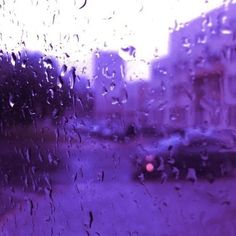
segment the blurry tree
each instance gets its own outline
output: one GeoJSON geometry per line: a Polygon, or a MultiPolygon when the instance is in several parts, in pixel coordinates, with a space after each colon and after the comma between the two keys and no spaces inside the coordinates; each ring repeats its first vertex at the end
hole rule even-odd
{"type": "Polygon", "coordinates": [[[59,121],[62,116],[68,108],[72,108],[73,102],[73,97],[81,92],[75,90],[71,83],[71,74],[76,80],[75,69],[73,73],[67,72],[67,68],[64,64],[61,69],[58,62],[55,58],[44,55],[39,52],[33,52],[23,51],[16,54],[12,52],[11,54],[1,52],[0,57],[0,126],[7,127],[18,124],[30,124],[35,120],[49,118],[55,121],[59,121]]]}

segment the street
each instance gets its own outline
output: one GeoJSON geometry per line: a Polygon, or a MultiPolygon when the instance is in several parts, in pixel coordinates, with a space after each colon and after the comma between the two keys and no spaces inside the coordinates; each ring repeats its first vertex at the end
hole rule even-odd
{"type": "MultiPolygon", "coordinates": [[[[50,153],[50,149],[58,161],[53,168],[39,167],[37,171],[30,171],[23,173],[16,172],[18,179],[9,177],[9,181],[2,182],[1,197],[2,205],[0,213],[0,235],[6,236],[41,235],[102,235],[153,236],[160,235],[164,236],[193,235],[236,235],[236,222],[235,218],[236,210],[236,183],[234,177],[218,179],[212,184],[205,180],[200,180],[194,183],[183,180],[172,180],[161,184],[160,180],[141,182],[132,178],[133,165],[131,159],[139,143],[146,140],[135,140],[125,143],[116,143],[109,141],[95,139],[84,136],[80,138],[68,135],[66,139],[57,143],[52,140],[41,150],[42,144],[38,145],[38,151],[50,153]],[[21,178],[26,174],[27,178],[21,178]]],[[[35,141],[30,144],[31,148],[35,145],[35,141]]],[[[6,173],[2,165],[1,172],[6,173]]],[[[6,149],[12,154],[12,149],[6,149]]],[[[38,167],[37,162],[33,166],[38,167]]]]}

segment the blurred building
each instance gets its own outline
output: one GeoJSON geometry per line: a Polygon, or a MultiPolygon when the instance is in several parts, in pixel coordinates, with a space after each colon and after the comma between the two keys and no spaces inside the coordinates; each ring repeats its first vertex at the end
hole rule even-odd
{"type": "Polygon", "coordinates": [[[137,126],[144,126],[148,124],[150,120],[149,107],[153,106],[150,102],[152,96],[149,82],[141,80],[130,83],[127,83],[125,79],[125,73],[126,69],[124,60],[119,56],[117,52],[106,52],[100,52],[94,55],[94,86],[95,100],[94,115],[96,119],[100,120],[104,120],[121,121],[126,128],[131,124],[135,124],[137,126]]]}
{"type": "Polygon", "coordinates": [[[236,126],[236,89],[234,88],[236,85],[236,27],[236,4],[230,4],[210,12],[190,22],[189,22],[174,30],[170,36],[169,49],[169,54],[166,58],[152,62],[152,85],[158,82],[166,84],[167,96],[167,103],[165,109],[165,123],[175,126],[194,126],[209,125],[217,127],[236,126]]]}
{"type": "Polygon", "coordinates": [[[94,110],[95,114],[94,114],[97,119],[106,119],[111,118],[118,119],[122,116],[123,110],[123,105],[127,99],[127,93],[125,85],[124,75],[125,71],[125,64],[123,60],[116,52],[112,52],[108,51],[109,52],[99,52],[94,55],[94,83],[95,103],[94,110]]]}
{"type": "Polygon", "coordinates": [[[141,80],[133,82],[126,82],[125,77],[125,61],[115,52],[100,52],[94,55],[94,89],[95,93],[94,102],[94,107],[95,117],[99,119],[121,119],[126,125],[134,124],[146,127],[159,127],[163,126],[180,127],[204,126],[208,125],[221,128],[231,126],[236,126],[236,14],[236,4],[228,4],[228,5],[212,11],[190,22],[180,25],[178,29],[174,29],[170,36],[169,47],[169,53],[166,57],[156,60],[151,63],[151,79],[148,81],[141,80]]]}

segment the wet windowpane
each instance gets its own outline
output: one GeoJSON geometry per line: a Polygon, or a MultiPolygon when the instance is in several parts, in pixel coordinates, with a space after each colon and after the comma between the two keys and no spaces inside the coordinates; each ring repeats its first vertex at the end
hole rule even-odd
{"type": "Polygon", "coordinates": [[[25,0],[25,1],[0,1],[0,194],[0,235],[125,235],[129,236],[148,235],[177,235],[207,236],[236,235],[235,217],[236,118],[236,15],[236,1],[202,1],[172,0],[165,1],[123,0],[90,0],[57,0],[49,1],[25,0]]]}

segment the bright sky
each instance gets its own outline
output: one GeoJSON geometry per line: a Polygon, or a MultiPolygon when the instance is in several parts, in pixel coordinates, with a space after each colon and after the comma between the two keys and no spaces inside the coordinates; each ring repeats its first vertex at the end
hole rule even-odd
{"type": "Polygon", "coordinates": [[[87,0],[87,4],[81,9],[80,8],[86,0],[8,0],[0,7],[0,45],[2,49],[10,51],[13,50],[20,50],[23,46],[21,41],[25,41],[25,47],[29,49],[38,50],[57,56],[63,62],[78,65],[78,73],[84,71],[91,76],[91,57],[93,52],[99,49],[106,50],[116,50],[122,52],[120,49],[131,45],[136,48],[136,58],[130,57],[121,52],[121,56],[128,60],[128,76],[132,78],[136,76],[148,77],[148,63],[155,57],[159,57],[168,53],[168,36],[170,32],[169,28],[174,26],[176,20],[183,23],[199,16],[203,13],[215,8],[223,4],[226,0],[114,0],[87,0]],[[66,52],[70,57],[66,56],[66,52]]]}

